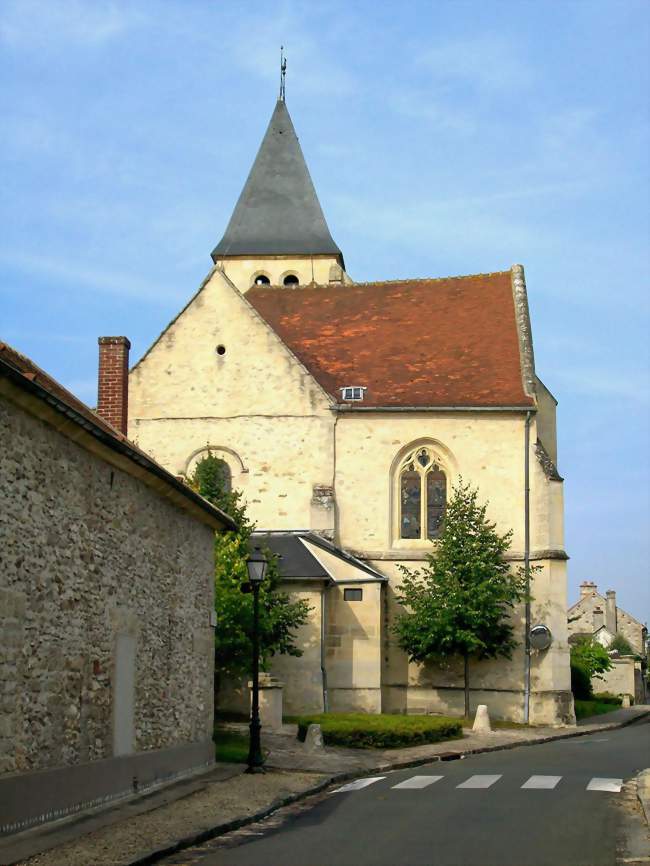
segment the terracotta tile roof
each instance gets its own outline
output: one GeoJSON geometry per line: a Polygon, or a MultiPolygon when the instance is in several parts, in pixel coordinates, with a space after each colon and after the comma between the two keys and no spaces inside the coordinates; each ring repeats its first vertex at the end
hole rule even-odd
{"type": "Polygon", "coordinates": [[[533,402],[523,389],[519,342],[510,271],[473,276],[345,285],[310,286],[293,289],[254,286],[245,296],[328,393],[341,403],[340,387],[366,386],[362,406],[530,406],[533,402]]]}
{"type": "Polygon", "coordinates": [[[224,528],[230,529],[237,528],[232,519],[166,470],[126,437],[39,367],[32,360],[0,340],[0,374],[11,376],[18,385],[30,390],[30,384],[36,386],[40,396],[68,416],[105,443],[145,469],[152,475],[160,479],[210,515],[211,519],[218,519],[224,528]]]}

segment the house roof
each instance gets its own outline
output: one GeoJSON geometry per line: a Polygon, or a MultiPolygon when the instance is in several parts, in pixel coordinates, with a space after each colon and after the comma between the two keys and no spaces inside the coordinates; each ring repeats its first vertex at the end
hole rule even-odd
{"type": "MultiPolygon", "coordinates": [[[[101,417],[28,358],[4,342],[0,342],[0,376],[10,380],[14,385],[38,399],[111,449],[146,471],[152,480],[162,481],[169,490],[171,498],[182,508],[185,499],[185,507],[196,515],[197,507],[202,515],[202,520],[219,529],[236,529],[236,525],[230,517],[206,500],[160,465],[101,417]]],[[[75,442],[80,440],[75,436],[75,442]]],[[[158,483],[156,489],[161,489],[158,483]]]]}
{"type": "Polygon", "coordinates": [[[374,581],[387,581],[386,577],[366,563],[358,559],[317,534],[308,530],[272,531],[259,530],[251,535],[251,547],[262,545],[267,547],[279,557],[278,567],[281,577],[285,580],[312,580],[329,582],[336,578],[313,553],[310,546],[320,548],[348,565],[358,570],[374,581]]]}
{"type": "Polygon", "coordinates": [[[334,255],[342,259],[341,251],[333,240],[326,222],[285,102],[278,100],[263,140],[224,235],[212,252],[213,261],[225,256],[258,255],[334,255]]]}
{"type": "Polygon", "coordinates": [[[496,273],[445,278],[285,288],[253,287],[244,295],[329,394],[342,403],[340,389],[350,385],[366,387],[361,407],[530,407],[534,400],[524,391],[519,331],[511,271],[496,273]]]}

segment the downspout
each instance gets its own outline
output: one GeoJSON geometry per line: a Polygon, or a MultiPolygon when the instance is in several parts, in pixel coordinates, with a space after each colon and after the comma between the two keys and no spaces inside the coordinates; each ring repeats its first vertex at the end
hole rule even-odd
{"type": "MultiPolygon", "coordinates": [[[[325,662],[326,644],[326,613],[327,585],[323,589],[321,597],[321,624],[320,647],[320,660],[322,684],[323,704],[323,713],[329,712],[329,701],[327,681],[327,674],[325,662]]],[[[334,495],[334,524],[333,528],[334,534],[334,543],[338,542],[338,510],[336,500],[336,445],[337,425],[339,418],[338,414],[334,417],[333,430],[332,471],[332,488],[334,495]]]]}
{"type": "Polygon", "coordinates": [[[323,713],[329,712],[329,703],[327,683],[327,674],[325,665],[326,617],[326,598],[327,586],[324,586],[321,596],[321,624],[320,647],[320,661],[322,681],[323,707],[323,713]]]}
{"type": "Polygon", "coordinates": [[[530,593],[530,461],[529,457],[530,451],[530,426],[532,418],[532,414],[529,410],[526,414],[525,427],[525,444],[524,467],[525,482],[524,513],[524,561],[526,598],[525,599],[525,676],[524,699],[524,723],[528,725],[530,714],[531,674],[531,647],[530,638],[531,616],[530,593]]]}

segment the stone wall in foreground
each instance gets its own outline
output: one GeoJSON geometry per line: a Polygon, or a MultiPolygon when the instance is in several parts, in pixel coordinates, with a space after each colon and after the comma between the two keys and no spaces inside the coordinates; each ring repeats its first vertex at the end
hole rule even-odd
{"type": "Polygon", "coordinates": [[[209,623],[213,600],[213,531],[137,480],[69,439],[70,430],[59,431],[0,395],[0,620],[3,628],[0,649],[0,776],[63,768],[114,757],[209,741],[212,727],[213,633],[209,623]]]}

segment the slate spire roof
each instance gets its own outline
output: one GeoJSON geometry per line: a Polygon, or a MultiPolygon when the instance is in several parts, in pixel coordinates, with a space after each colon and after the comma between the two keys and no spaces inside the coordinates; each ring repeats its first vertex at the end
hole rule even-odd
{"type": "Polygon", "coordinates": [[[224,235],[212,252],[213,261],[225,256],[258,255],[333,255],[342,258],[342,254],[331,235],[324,216],[285,102],[278,100],[262,143],[224,235]]]}

